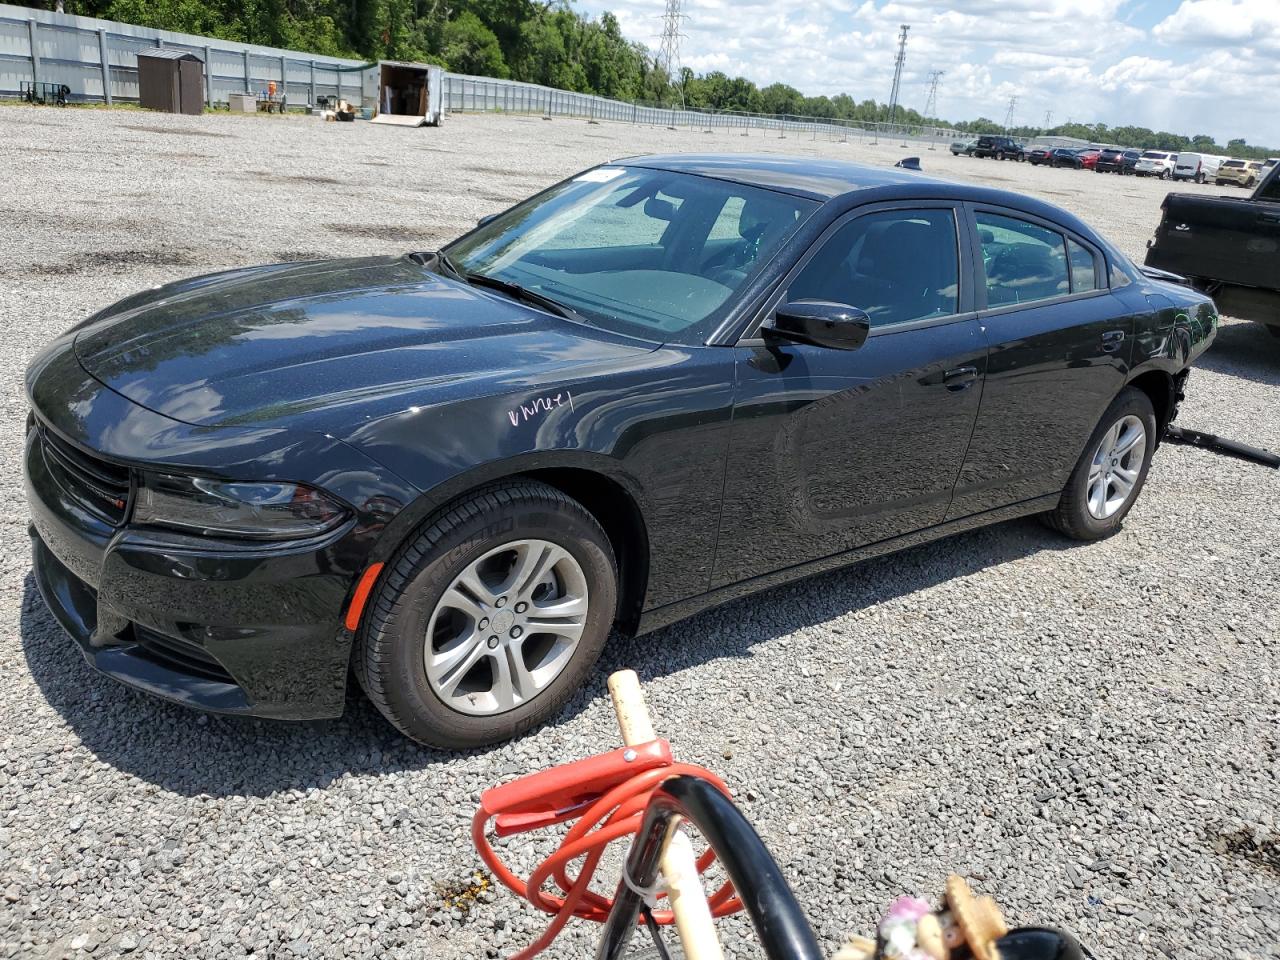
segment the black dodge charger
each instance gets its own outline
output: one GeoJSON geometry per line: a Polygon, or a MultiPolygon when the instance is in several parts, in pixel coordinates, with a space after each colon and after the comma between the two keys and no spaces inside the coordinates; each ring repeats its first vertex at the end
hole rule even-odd
{"type": "Polygon", "coordinates": [[[205,710],[283,718],[338,716],[352,670],[375,705],[404,733],[425,743],[461,748],[513,736],[552,715],[589,672],[612,628],[641,633],[753,590],[998,520],[1039,513],[1063,534],[1088,541],[1113,533],[1135,501],[1193,360],[1213,339],[1218,315],[1208,297],[1142,271],[1071,213],[1023,196],[858,165],[790,157],[687,156],[639,157],[585,171],[492,218],[439,252],[249,268],[178,282],[128,298],[71,329],[33,362],[26,381],[33,412],[25,452],[37,583],[50,609],[97,669],[137,688],[205,710]]]}

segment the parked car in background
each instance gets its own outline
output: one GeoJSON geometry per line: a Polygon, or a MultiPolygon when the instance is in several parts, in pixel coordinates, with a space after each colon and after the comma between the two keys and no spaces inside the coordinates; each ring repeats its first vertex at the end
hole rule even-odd
{"type": "Polygon", "coordinates": [[[1123,175],[1134,175],[1137,163],[1141,158],[1141,151],[1135,150],[1126,150],[1123,154],[1120,161],[1120,168],[1117,172],[1123,175]]]}
{"type": "Polygon", "coordinates": [[[1025,155],[1023,146],[1010,137],[986,135],[979,137],[972,155],[979,158],[993,158],[999,160],[1023,160],[1025,155]]]}
{"type": "MultiPolygon", "coordinates": [[[[1148,275],[1076,215],[1033,197],[901,171],[801,156],[682,155],[634,157],[581,172],[490,218],[438,251],[246,267],[151,288],[79,321],[31,362],[25,383],[31,409],[23,454],[37,589],[88,664],[125,684],[196,708],[297,720],[341,715],[352,675],[389,722],[418,741],[459,750],[518,736],[557,714],[589,674],[612,632],[643,634],[743,594],[990,523],[1041,513],[1063,535],[1090,542],[1115,533],[1138,498],[1193,363],[1214,339],[1217,314],[1208,296],[1148,275]]],[[[184,718],[147,712],[134,735],[159,741],[184,718]]],[[[50,654],[70,688],[85,688],[83,673],[50,654]]],[[[1171,522],[1153,508],[1140,521],[1149,529],[1171,522]]]]}
{"type": "Polygon", "coordinates": [[[1195,152],[1184,152],[1178,154],[1175,160],[1172,176],[1175,181],[1193,181],[1197,183],[1204,183],[1209,180],[1214,180],[1223,158],[1213,155],[1203,154],[1195,152]]]}
{"type": "Polygon", "coordinates": [[[972,156],[977,143],[977,139],[972,139],[965,141],[956,141],[951,143],[950,150],[953,155],[958,155],[972,156]]]}
{"type": "Polygon", "coordinates": [[[1247,188],[1251,188],[1261,180],[1263,175],[1263,165],[1260,161],[1231,159],[1225,162],[1219,167],[1214,183],[1219,186],[1230,184],[1247,188]]]}
{"type": "MultiPolygon", "coordinates": [[[[1147,265],[1182,275],[1198,289],[1211,295],[1222,313],[1265,324],[1271,333],[1280,339],[1280,258],[1275,254],[1280,247],[1280,167],[1273,165],[1251,196],[1244,198],[1186,193],[1168,193],[1162,205],[1162,218],[1146,254],[1147,265]]],[[[1227,162],[1242,165],[1231,170],[1242,170],[1247,161],[1233,160],[1227,162]]]]}
{"type": "Polygon", "coordinates": [[[1094,169],[1100,154],[1099,150],[1095,148],[1086,148],[1076,152],[1081,162],[1082,168],[1087,169],[1094,169]]]}
{"type": "Polygon", "coordinates": [[[1263,161],[1263,165],[1262,174],[1264,178],[1270,172],[1271,168],[1280,163],[1280,158],[1269,158],[1263,161]]]}
{"type": "Polygon", "coordinates": [[[1050,166],[1055,167],[1070,167],[1076,169],[1083,169],[1083,162],[1076,149],[1068,148],[1056,148],[1051,152],[1050,162],[1050,166]]]}
{"type": "Polygon", "coordinates": [[[1119,172],[1120,166],[1120,159],[1125,151],[1117,148],[1107,148],[1100,150],[1093,169],[1098,173],[1111,172],[1119,172]]]}
{"type": "Polygon", "coordinates": [[[1143,152],[1136,162],[1133,172],[1139,177],[1154,176],[1163,179],[1168,179],[1172,176],[1176,155],[1167,151],[1148,150],[1143,152]]]}
{"type": "Polygon", "coordinates": [[[1046,165],[1050,164],[1052,158],[1053,148],[1045,147],[1038,147],[1027,152],[1025,157],[1026,161],[1034,165],[1046,165]]]}

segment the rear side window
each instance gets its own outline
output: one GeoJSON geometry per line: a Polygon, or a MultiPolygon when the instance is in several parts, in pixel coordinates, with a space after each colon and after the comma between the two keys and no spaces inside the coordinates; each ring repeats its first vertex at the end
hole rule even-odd
{"type": "Polygon", "coordinates": [[[914,209],[866,214],[840,227],[822,246],[790,285],[787,297],[792,300],[812,299],[848,304],[866,312],[874,327],[956,314],[958,310],[958,250],[955,214],[950,210],[914,209]]]}
{"type": "Polygon", "coordinates": [[[1068,237],[1067,242],[1070,265],[1070,289],[1072,293],[1088,292],[1097,288],[1096,275],[1094,257],[1090,250],[1068,237]]]}
{"type": "Polygon", "coordinates": [[[1065,295],[1071,291],[1066,256],[1065,237],[1060,233],[1023,220],[985,212],[977,212],[976,219],[982,247],[988,306],[993,307],[1038,301],[1065,295]]]}

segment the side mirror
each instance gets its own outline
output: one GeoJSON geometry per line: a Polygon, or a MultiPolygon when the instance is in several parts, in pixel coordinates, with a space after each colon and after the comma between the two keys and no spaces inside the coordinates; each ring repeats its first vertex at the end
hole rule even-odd
{"type": "Polygon", "coordinates": [[[771,326],[763,328],[762,333],[795,342],[836,349],[853,350],[863,345],[870,331],[870,319],[866,313],[849,305],[827,301],[802,300],[786,303],[778,308],[771,326]]]}
{"type": "Polygon", "coordinates": [[[499,215],[498,213],[494,213],[482,217],[478,219],[477,224],[478,227],[482,227],[496,219],[499,215]]]}

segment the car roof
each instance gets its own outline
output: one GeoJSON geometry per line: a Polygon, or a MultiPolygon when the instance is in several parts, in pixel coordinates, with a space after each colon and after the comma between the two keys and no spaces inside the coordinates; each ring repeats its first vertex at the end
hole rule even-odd
{"type": "Polygon", "coordinates": [[[924,178],[921,174],[893,168],[878,167],[838,160],[782,155],[720,154],[679,154],[638,156],[616,161],[621,164],[668,170],[730,181],[824,201],[855,191],[876,187],[917,183],[924,178]]]}
{"type": "Polygon", "coordinates": [[[930,199],[983,203],[1015,209],[1055,222],[1088,238],[1098,240],[1096,232],[1068,210],[1023,194],[967,183],[944,180],[903,169],[871,166],[848,161],[783,155],[716,154],[683,154],[630,157],[615,161],[618,165],[646,167],[730,181],[826,202],[857,197],[865,202],[930,199]]]}

